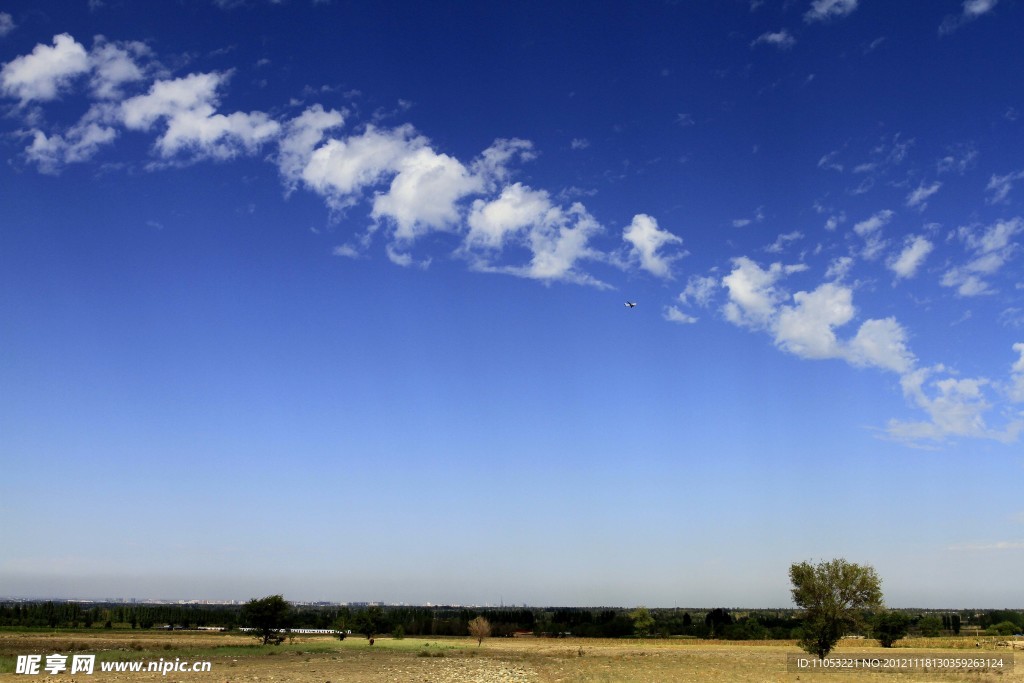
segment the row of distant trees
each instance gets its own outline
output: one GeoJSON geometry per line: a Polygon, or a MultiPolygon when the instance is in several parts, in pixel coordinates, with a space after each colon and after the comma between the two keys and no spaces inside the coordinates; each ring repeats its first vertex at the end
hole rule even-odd
{"type": "MultiPolygon", "coordinates": [[[[551,636],[570,634],[579,637],[629,637],[686,636],[732,640],[763,639],[801,639],[805,630],[801,610],[728,610],[723,608],[702,611],[677,609],[539,608],[472,609],[437,607],[318,607],[289,605],[283,628],[311,628],[349,630],[359,633],[418,636],[465,636],[472,619],[483,616],[491,626],[491,637],[504,637],[519,631],[551,636]]],[[[218,626],[231,630],[243,626],[243,607],[226,605],[190,605],[110,604],[55,602],[0,603],[0,627],[41,628],[141,628],[218,626]]],[[[959,633],[962,626],[967,624],[998,635],[1024,631],[1024,612],[1005,610],[929,613],[890,610],[885,613],[907,633],[926,636],[959,633]]],[[[862,617],[861,634],[875,636],[874,616],[867,610],[862,617]]]]}

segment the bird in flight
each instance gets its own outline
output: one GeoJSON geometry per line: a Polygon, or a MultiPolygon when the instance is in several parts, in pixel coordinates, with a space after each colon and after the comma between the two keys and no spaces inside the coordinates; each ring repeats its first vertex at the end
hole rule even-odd
{"type": "Polygon", "coordinates": [[[626,301],[624,305],[628,308],[630,309],[635,308],[637,304],[634,302],[626,301]]]}

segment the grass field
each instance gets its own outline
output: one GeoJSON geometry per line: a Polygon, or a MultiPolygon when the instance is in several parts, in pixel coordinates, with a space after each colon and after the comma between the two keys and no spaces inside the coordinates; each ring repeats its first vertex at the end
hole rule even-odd
{"type": "MultiPolygon", "coordinates": [[[[0,680],[25,681],[230,681],[320,683],[374,682],[421,683],[561,682],[618,683],[677,681],[836,681],[1024,681],[1024,651],[1018,650],[1014,671],[1005,673],[913,674],[845,673],[789,673],[786,667],[787,654],[801,652],[793,643],[776,641],[634,640],[517,638],[485,640],[481,648],[469,639],[378,638],[372,647],[361,637],[341,641],[321,636],[298,637],[279,646],[257,646],[252,638],[239,635],[183,632],[59,631],[55,632],[0,632],[0,680]],[[14,673],[17,654],[96,654],[95,674],[19,675],[14,673]],[[100,662],[160,661],[211,662],[209,673],[100,672],[100,662]]],[[[996,646],[996,639],[983,639],[980,649],[973,639],[932,639],[904,642],[899,649],[884,650],[871,641],[843,642],[837,654],[869,651],[880,656],[897,653],[903,656],[958,657],[982,655],[1013,657],[1013,652],[996,646]]]]}

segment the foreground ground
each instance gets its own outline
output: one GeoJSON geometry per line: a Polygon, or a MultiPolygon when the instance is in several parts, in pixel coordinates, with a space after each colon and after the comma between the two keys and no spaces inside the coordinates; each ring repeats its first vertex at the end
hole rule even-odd
{"type": "MultiPolygon", "coordinates": [[[[280,646],[255,647],[251,638],[228,634],[60,631],[56,632],[0,632],[0,681],[163,681],[200,682],[393,683],[533,683],[705,681],[753,682],[811,680],[845,683],[849,681],[1024,681],[1024,650],[1017,650],[1014,671],[1000,674],[961,673],[957,674],[797,673],[787,672],[787,655],[801,652],[792,642],[733,642],[688,640],[534,639],[487,639],[480,647],[468,639],[377,639],[372,647],[361,637],[341,641],[325,637],[298,637],[280,646]],[[16,655],[55,654],[96,654],[95,674],[20,675],[14,673],[16,655]],[[210,662],[209,673],[102,673],[99,662],[160,661],[210,662]]],[[[987,638],[977,646],[975,639],[935,639],[905,642],[900,649],[886,650],[867,640],[842,643],[837,653],[870,652],[873,656],[938,657],[1014,656],[1014,652],[987,638]]]]}

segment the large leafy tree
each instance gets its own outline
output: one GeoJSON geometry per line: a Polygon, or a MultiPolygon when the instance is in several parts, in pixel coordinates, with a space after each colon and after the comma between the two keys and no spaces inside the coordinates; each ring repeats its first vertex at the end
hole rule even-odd
{"type": "Polygon", "coordinates": [[[806,562],[792,564],[789,573],[793,587],[792,596],[796,605],[804,610],[803,633],[800,644],[805,651],[824,659],[843,635],[862,625],[863,612],[882,607],[881,580],[871,566],[851,563],[842,558],[813,564],[806,562]]]}
{"type": "Polygon", "coordinates": [[[283,634],[290,624],[291,606],[280,594],[257,599],[253,599],[244,605],[241,611],[240,620],[242,625],[251,629],[254,636],[262,640],[263,644],[280,644],[284,638],[283,634]]]}

